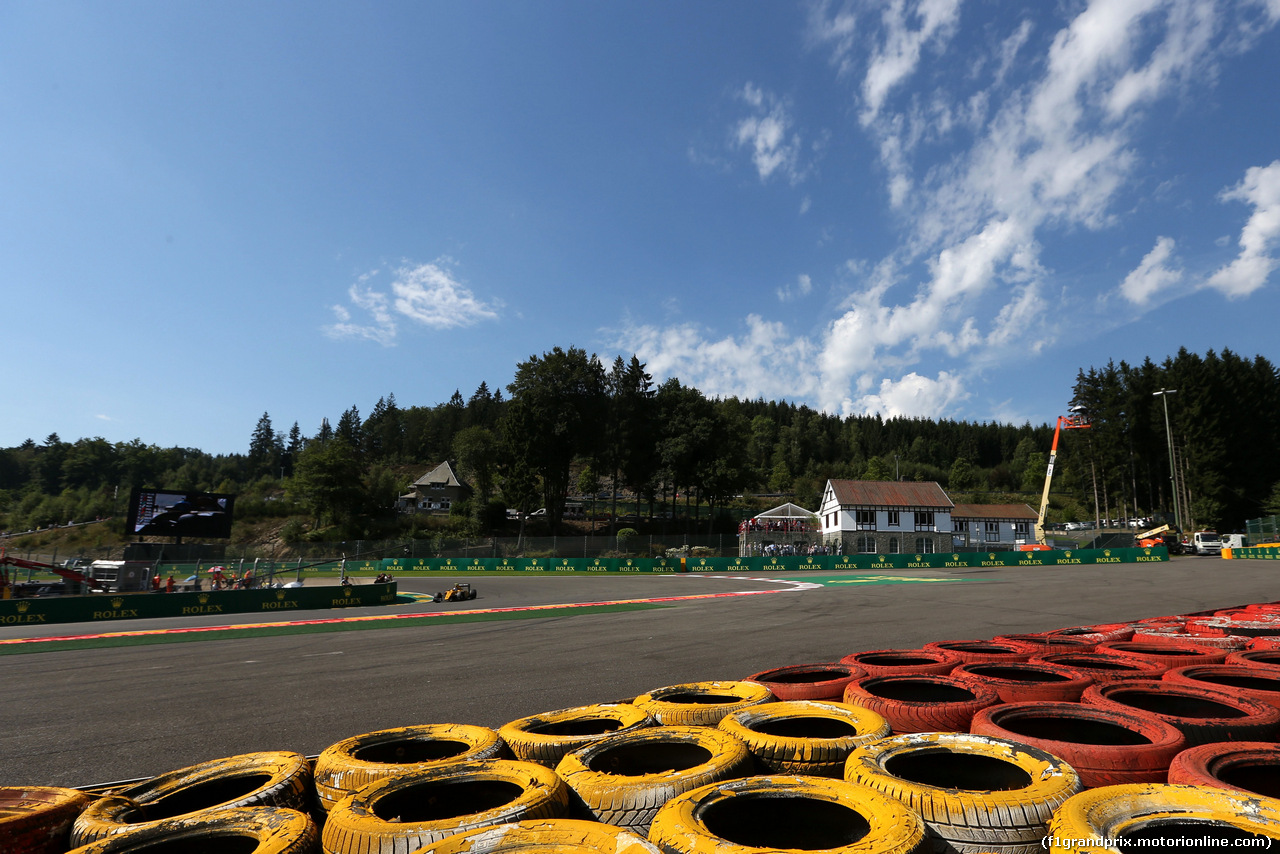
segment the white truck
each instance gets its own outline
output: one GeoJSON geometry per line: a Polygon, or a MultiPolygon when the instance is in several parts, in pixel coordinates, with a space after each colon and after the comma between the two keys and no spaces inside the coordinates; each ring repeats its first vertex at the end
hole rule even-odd
{"type": "Polygon", "coordinates": [[[1216,531],[1198,531],[1193,534],[1192,547],[1195,554],[1202,555],[1220,554],[1223,546],[1220,536],[1216,531]]]}

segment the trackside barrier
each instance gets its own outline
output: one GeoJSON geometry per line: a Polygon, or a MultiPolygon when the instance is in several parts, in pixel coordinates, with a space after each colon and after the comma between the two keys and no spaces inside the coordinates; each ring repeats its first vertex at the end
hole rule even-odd
{"type": "Polygon", "coordinates": [[[380,570],[391,574],[512,572],[533,574],[606,573],[639,573],[810,572],[920,569],[1057,566],[1112,563],[1143,563],[1168,561],[1168,551],[1163,547],[1137,548],[913,554],[872,554],[821,556],[647,558],[449,558],[388,559],[381,562],[380,570]]]}
{"type": "Polygon", "coordinates": [[[1269,546],[1234,548],[1224,548],[1221,554],[1222,558],[1231,559],[1280,560],[1280,546],[1269,546]]]}
{"type": "Polygon", "coordinates": [[[194,593],[138,593],[0,600],[0,625],[23,625],[49,623],[92,622],[215,614],[256,613],[286,614],[296,611],[392,604],[396,599],[397,585],[393,583],[323,586],[309,588],[229,590],[194,593]]]}

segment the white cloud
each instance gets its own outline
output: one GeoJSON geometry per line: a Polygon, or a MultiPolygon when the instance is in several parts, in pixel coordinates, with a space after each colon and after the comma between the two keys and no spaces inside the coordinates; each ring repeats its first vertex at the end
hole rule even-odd
{"type": "Polygon", "coordinates": [[[883,8],[882,19],[885,32],[883,43],[873,51],[862,86],[864,106],[861,119],[864,124],[870,124],[875,120],[890,92],[913,73],[918,65],[923,47],[932,40],[945,41],[957,20],[960,0],[916,0],[910,3],[905,0],[892,0],[883,8]],[[912,28],[909,16],[918,20],[918,27],[912,28]]]}
{"type": "Polygon", "coordinates": [[[482,302],[446,268],[447,260],[442,259],[435,263],[402,266],[394,270],[389,293],[373,289],[369,284],[378,274],[378,270],[361,275],[348,291],[350,304],[368,316],[368,322],[353,322],[351,309],[341,304],[331,307],[337,321],[323,329],[332,338],[360,338],[391,347],[396,343],[400,319],[434,329],[447,329],[471,326],[481,321],[497,319],[496,304],[482,302]]]}
{"type": "Polygon", "coordinates": [[[789,284],[777,289],[777,295],[779,300],[783,302],[787,302],[809,294],[812,290],[812,281],[810,276],[806,274],[801,274],[797,278],[794,284],[789,284]]]}
{"type": "Polygon", "coordinates": [[[804,176],[800,161],[801,138],[791,130],[792,120],[784,103],[769,93],[748,83],[738,95],[752,109],[753,114],[739,121],[734,128],[733,137],[736,146],[751,149],[753,163],[761,180],[766,182],[775,172],[783,175],[793,184],[799,183],[804,176]]]}
{"type": "Polygon", "coordinates": [[[1120,294],[1132,303],[1139,305],[1147,305],[1153,296],[1178,284],[1183,278],[1183,270],[1177,266],[1174,256],[1175,242],[1172,238],[1163,236],[1157,240],[1156,245],[1143,259],[1139,266],[1128,274],[1120,286],[1120,294]],[[1171,259],[1176,263],[1171,265],[1171,259]]]}
{"type": "Polygon", "coordinates": [[[1280,243],[1280,159],[1265,167],[1251,167],[1239,184],[1221,194],[1222,200],[1244,202],[1253,206],[1254,210],[1239,237],[1240,252],[1234,261],[1215,272],[1206,283],[1230,297],[1247,296],[1265,285],[1278,263],[1272,252],[1280,243]]]}
{"type": "Polygon", "coordinates": [[[885,378],[881,381],[878,393],[863,396],[855,401],[851,400],[846,403],[845,414],[869,414],[878,412],[885,417],[941,417],[966,396],[961,379],[943,370],[933,379],[911,372],[896,381],[885,378]]]}

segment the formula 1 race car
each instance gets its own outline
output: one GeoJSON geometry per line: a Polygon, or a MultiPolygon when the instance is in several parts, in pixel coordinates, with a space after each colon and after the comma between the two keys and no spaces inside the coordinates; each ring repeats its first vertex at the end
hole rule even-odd
{"type": "Polygon", "coordinates": [[[452,601],[459,601],[472,600],[476,598],[477,592],[473,589],[469,583],[457,583],[449,590],[443,592],[437,592],[433,598],[433,602],[452,601]]]}

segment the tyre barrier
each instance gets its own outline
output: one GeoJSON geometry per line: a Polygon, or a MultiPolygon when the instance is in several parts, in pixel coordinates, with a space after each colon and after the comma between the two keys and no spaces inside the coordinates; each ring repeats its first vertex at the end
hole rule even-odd
{"type": "Polygon", "coordinates": [[[507,747],[495,731],[484,727],[450,724],[428,724],[387,729],[348,738],[325,749],[316,760],[314,774],[317,797],[322,810],[328,811],[341,799],[377,780],[404,772],[427,769],[457,762],[504,758],[507,747]]]}
{"type": "Polygon", "coordinates": [[[657,689],[634,698],[633,704],[647,712],[662,726],[698,726],[715,727],[724,716],[742,708],[771,701],[775,698],[763,684],[745,681],[710,681],[675,685],[657,689]]]}
{"type": "Polygon", "coordinates": [[[1178,728],[1154,716],[1075,703],[1052,703],[1031,702],[990,706],[974,716],[971,733],[1006,739],[1041,749],[1066,761],[1078,774],[1085,787],[1090,788],[1126,783],[1163,782],[1172,759],[1186,747],[1186,738],[1178,728]]]}
{"type": "Polygon", "coordinates": [[[844,779],[873,789],[904,803],[923,818],[937,850],[978,851],[992,849],[1011,854],[1031,854],[1039,849],[1054,810],[1084,788],[1078,774],[1068,763],[1039,748],[995,737],[954,733],[923,733],[886,738],[858,749],[849,756],[844,779]]]}
{"type": "Polygon", "coordinates": [[[128,854],[149,852],[220,851],[251,851],[255,854],[315,854],[319,849],[319,832],[309,816],[295,810],[269,807],[217,809],[125,830],[75,849],[72,854],[128,854]]]}
{"type": "Polygon", "coordinates": [[[1165,671],[1193,664],[1210,664],[1221,663],[1226,657],[1226,651],[1199,645],[1173,642],[1146,642],[1134,640],[1107,642],[1097,645],[1095,651],[1113,653],[1128,658],[1144,661],[1161,666],[1165,671]]]}
{"type": "Polygon", "coordinates": [[[1003,634],[996,636],[993,640],[1020,644],[1024,644],[1032,650],[1032,655],[1048,654],[1056,652],[1090,652],[1096,647],[1097,641],[1089,639],[1087,636],[1057,635],[1046,633],[1003,634]]]}
{"type": "MultiPolygon", "coordinates": [[[[1122,850],[1133,850],[1139,846],[1175,850],[1180,846],[1179,839],[1204,839],[1204,850],[1222,850],[1257,836],[1280,839],[1280,802],[1268,799],[1244,798],[1226,790],[1171,784],[1135,784],[1086,791],[1068,800],[1055,814],[1049,825],[1049,837],[1055,847],[1064,847],[1067,840],[1118,840],[1122,850]]],[[[1117,848],[1086,844],[1068,849],[1080,852],[1115,852],[1117,848]]]]}
{"type": "Polygon", "coordinates": [[[1250,649],[1233,651],[1226,656],[1223,663],[1241,665],[1261,669],[1265,668],[1280,671],[1280,649],[1254,648],[1250,649]]]}
{"type": "Polygon", "coordinates": [[[290,752],[257,752],[219,759],[175,770],[118,790],[90,804],[74,821],[71,837],[72,847],[79,847],[125,830],[152,826],[164,820],[192,817],[213,808],[257,807],[270,806],[306,812],[313,807],[314,790],[312,771],[305,756],[290,752]]]}
{"type": "Polygon", "coordinates": [[[630,704],[616,703],[591,705],[533,715],[506,724],[499,729],[498,734],[519,760],[539,763],[553,770],[565,754],[610,735],[630,732],[657,725],[655,719],[642,709],[630,704]]]}
{"type": "Polygon", "coordinates": [[[1160,629],[1134,632],[1133,640],[1138,642],[1171,643],[1186,643],[1228,651],[1247,648],[1251,638],[1238,635],[1223,635],[1205,631],[1171,630],[1160,629]]]}
{"type": "Polygon", "coordinates": [[[1194,665],[1167,671],[1162,677],[1162,681],[1178,684],[1196,685],[1252,698],[1280,708],[1280,670],[1225,663],[1220,665],[1194,665]]]}
{"type": "Polygon", "coordinates": [[[854,679],[867,675],[861,668],[848,664],[837,662],[786,666],[760,672],[747,677],[746,681],[763,684],[777,700],[838,700],[842,697],[845,686],[854,679]]]}
{"type": "Polygon", "coordinates": [[[753,756],[757,769],[764,773],[842,778],[846,759],[855,748],[891,735],[890,724],[878,714],[857,706],[816,701],[782,701],[754,706],[731,714],[720,721],[719,729],[742,741],[753,756]]]}
{"type": "Polygon", "coordinates": [[[845,692],[844,702],[870,709],[888,720],[895,733],[936,732],[946,731],[967,732],[972,719],[979,710],[1000,703],[996,690],[985,685],[947,676],[922,674],[907,676],[867,677],[850,683],[845,692]]]}
{"type": "Polygon", "coordinates": [[[530,820],[569,817],[569,793],[565,782],[551,770],[537,764],[512,760],[484,760],[402,773],[375,781],[337,803],[327,816],[321,837],[324,854],[385,854],[415,850],[468,830],[530,820]]]}
{"type": "Polygon", "coordinates": [[[1032,663],[1045,663],[1064,666],[1088,675],[1096,683],[1105,683],[1130,679],[1159,679],[1165,671],[1162,666],[1135,658],[1129,658],[1108,652],[1095,651],[1091,653],[1054,653],[1031,658],[1032,663]]]}
{"type": "Polygon", "coordinates": [[[1188,747],[1219,741],[1271,741],[1280,733],[1280,709],[1258,700],[1206,687],[1151,680],[1133,680],[1125,682],[1096,685],[1086,690],[1081,698],[1084,704],[1117,710],[1139,711],[1170,723],[1185,735],[1188,747]]]}
{"type": "Polygon", "coordinates": [[[1066,637],[1082,639],[1095,644],[1110,641],[1123,641],[1131,639],[1134,633],[1134,629],[1131,625],[1122,623],[1088,626],[1072,627],[1055,630],[1044,633],[1046,637],[1066,637]]]}
{"type": "Polygon", "coordinates": [[[68,849],[73,821],[91,801],[90,796],[78,790],[59,787],[0,787],[0,852],[31,852],[35,854],[60,854],[68,849]]]}
{"type": "Polygon", "coordinates": [[[1174,783],[1232,789],[1273,798],[1280,798],[1280,745],[1268,742],[1224,742],[1200,745],[1183,751],[1176,756],[1170,765],[1168,781],[1174,783]]]}
{"type": "Polygon", "coordinates": [[[958,658],[944,651],[921,649],[886,649],[852,653],[843,657],[840,662],[860,669],[869,677],[927,674],[945,675],[961,662],[958,658]]]}
{"type": "Polygon", "coordinates": [[[755,852],[822,851],[831,854],[924,854],[931,850],[923,821],[905,805],[874,791],[839,780],[792,776],[761,776],[706,785],[678,796],[662,807],[653,820],[649,838],[668,854],[751,854],[755,852]]]}
{"type": "Polygon", "coordinates": [[[571,788],[575,807],[586,817],[645,835],[660,806],[676,796],[708,784],[751,775],[753,769],[751,755],[743,742],[721,730],[697,726],[664,726],[608,737],[565,755],[554,772],[571,788]]]}
{"type": "Polygon", "coordinates": [[[995,663],[980,663],[960,665],[951,672],[950,676],[987,685],[995,690],[1001,702],[1050,701],[1076,701],[1094,681],[1088,674],[1058,664],[1022,662],[1005,664],[995,663]]]}
{"type": "Polygon", "coordinates": [[[602,854],[662,854],[658,848],[642,837],[624,829],[595,822],[570,819],[549,819],[517,822],[456,834],[419,850],[419,854],[602,854]]]}
{"type": "Polygon", "coordinates": [[[923,650],[939,650],[956,658],[959,663],[1002,662],[1026,661],[1035,653],[1034,649],[1023,644],[1008,643],[994,640],[945,640],[923,644],[923,650]]]}

